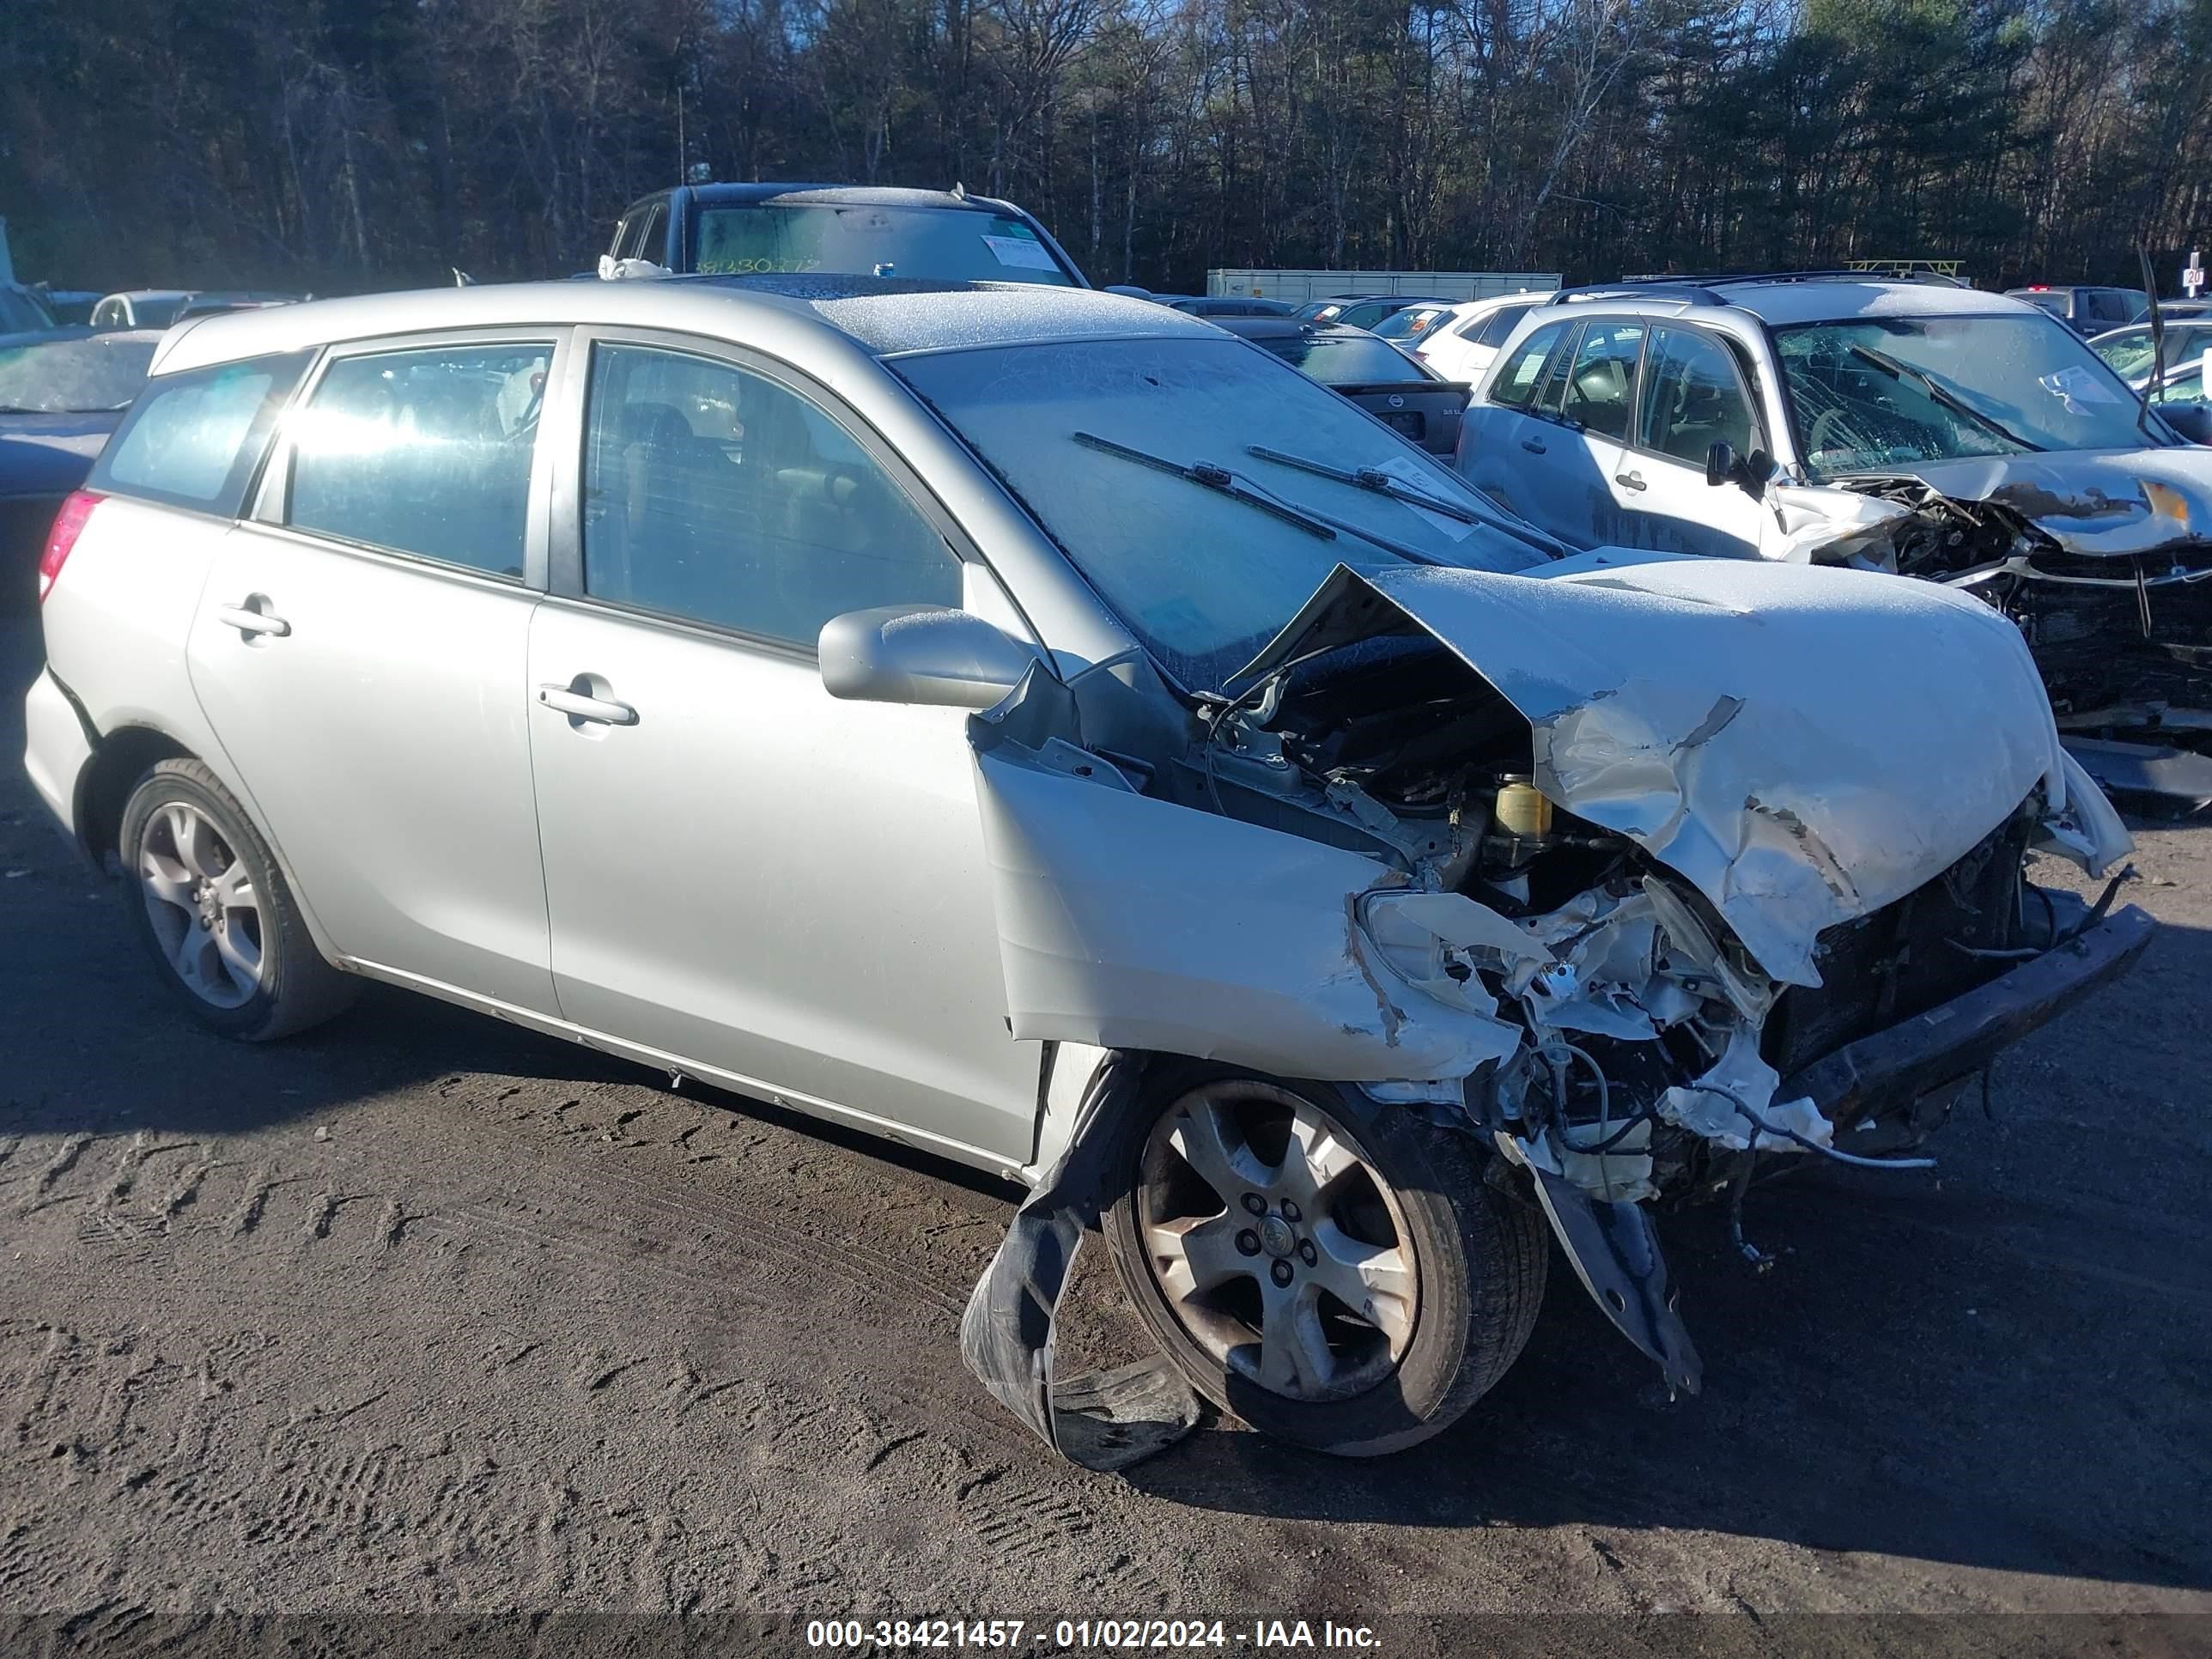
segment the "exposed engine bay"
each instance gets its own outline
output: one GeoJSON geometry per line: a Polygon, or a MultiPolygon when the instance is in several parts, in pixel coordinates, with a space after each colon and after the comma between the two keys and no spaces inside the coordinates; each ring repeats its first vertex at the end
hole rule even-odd
{"type": "MultiPolygon", "coordinates": [[[[1073,697],[1036,675],[1007,704],[972,721],[1015,1035],[1247,1064],[1263,1075],[1343,1082],[1484,1139],[1526,1185],[1600,1309],[1680,1389],[1695,1390],[1700,1372],[1650,1218],[1655,1202],[1725,1200],[1739,1243],[1744,1192],[1779,1159],[1898,1165],[2003,1045],[2133,963],[2150,933],[2140,910],[2109,915],[2118,875],[2095,906],[2025,879],[2028,853],[2054,854],[2102,875],[2131,845],[2109,805],[2056,744],[2017,632],[1963,599],[1937,607],[1947,659],[1927,660],[1929,617],[1902,655],[1884,601],[1926,612],[1927,598],[1835,573],[1852,606],[1825,606],[1808,572],[1690,558],[1535,581],[1464,570],[1340,571],[1224,694],[1199,700],[1189,743],[1162,756],[1085,744],[1073,697]]],[[[1055,1439],[1018,1348],[979,1360],[987,1328],[1006,1346],[1041,1283],[1035,1264],[986,1275],[963,1340],[992,1390],[1055,1439]]]]}
{"type": "Polygon", "coordinates": [[[2093,491],[2069,497],[2024,481],[1999,485],[1984,500],[1946,495],[1920,477],[1849,478],[1841,487],[1903,510],[1813,553],[1815,559],[1865,563],[1972,591],[2018,624],[2036,657],[2061,728],[2087,770],[2106,787],[2130,796],[2159,798],[2184,811],[2212,803],[2212,537],[2191,523],[2191,503],[2179,490],[2145,478],[2134,501],[2093,491]]]}

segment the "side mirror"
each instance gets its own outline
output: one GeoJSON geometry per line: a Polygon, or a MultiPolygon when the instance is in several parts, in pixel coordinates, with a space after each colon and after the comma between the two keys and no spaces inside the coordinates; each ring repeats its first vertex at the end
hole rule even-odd
{"type": "Polygon", "coordinates": [[[933,605],[909,605],[857,611],[837,616],[823,625],[818,638],[819,672],[826,690],[840,699],[984,709],[1000,702],[1038,659],[1036,652],[988,622],[963,611],[933,605]]]}
{"type": "Polygon", "coordinates": [[[1726,442],[1716,442],[1709,448],[1706,463],[1706,483],[1714,488],[1731,482],[1740,486],[1756,501],[1762,498],[1773,470],[1773,459],[1764,449],[1756,449],[1740,458],[1726,442]]]}

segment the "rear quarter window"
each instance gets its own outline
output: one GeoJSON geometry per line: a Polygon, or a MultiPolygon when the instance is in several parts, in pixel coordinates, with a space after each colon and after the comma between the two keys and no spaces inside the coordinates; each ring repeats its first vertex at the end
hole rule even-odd
{"type": "Polygon", "coordinates": [[[305,352],[230,363],[150,379],[103,451],[86,482],[89,490],[147,500],[225,517],[236,517],[280,411],[313,354],[305,352]]]}

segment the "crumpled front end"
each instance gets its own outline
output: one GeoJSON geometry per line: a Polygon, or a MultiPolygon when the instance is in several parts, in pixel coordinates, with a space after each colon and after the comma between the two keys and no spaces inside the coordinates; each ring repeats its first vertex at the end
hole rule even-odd
{"type": "MultiPolygon", "coordinates": [[[[1917,1143],[1996,1051],[2130,964],[2149,937],[2147,917],[2037,890],[2022,875],[2031,850],[2106,873],[2131,848],[2111,805],[2058,744],[2018,633],[1980,605],[1854,573],[1665,559],[1619,568],[1591,561],[1541,580],[1422,568],[1368,576],[1341,568],[1214,708],[1193,751],[1149,760],[1085,746],[1071,701],[1033,683],[970,728],[997,894],[1011,1028],[1018,1037],[1212,1059],[1267,1075],[1343,1084],[1476,1134],[1518,1170],[1600,1307],[1680,1389],[1695,1389],[1699,1370],[1650,1218],[1656,1200],[1741,1196],[1763,1158],[1887,1158],[1917,1143]]],[[[1017,1365],[1000,1397],[1049,1397],[1017,1365]]]]}
{"type": "Polygon", "coordinates": [[[2105,787],[2191,811],[2212,801],[2212,487],[2188,465],[2203,452],[2151,451],[2124,456],[2020,458],[1933,466],[1910,476],[1850,479],[1841,489],[1780,487],[1782,495],[1823,503],[1792,538],[1806,557],[1922,577],[1972,592],[2018,624],[2034,655],[2068,746],[2105,787]]]}

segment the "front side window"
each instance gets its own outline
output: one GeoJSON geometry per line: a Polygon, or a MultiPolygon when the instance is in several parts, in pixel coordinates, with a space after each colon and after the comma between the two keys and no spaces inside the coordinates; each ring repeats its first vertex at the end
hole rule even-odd
{"type": "Polygon", "coordinates": [[[2145,328],[2123,330],[2094,343],[2091,349],[2113,369],[2114,374],[2131,381],[2149,374],[2154,353],[2150,330],[2145,328]]]}
{"type": "Polygon", "coordinates": [[[1542,371],[1553,351],[1559,346],[1571,323],[1562,320],[1538,329],[1511,354],[1489,386],[1487,402],[1509,407],[1527,408],[1532,404],[1542,378],[1542,371]]]}
{"type": "Polygon", "coordinates": [[[553,348],[548,343],[429,348],[343,357],[334,362],[290,424],[294,448],[288,521],[293,527],[519,580],[523,577],[529,489],[539,409],[553,348]]]}
{"type": "Polygon", "coordinates": [[[1686,329],[1656,328],[1644,361],[1639,433],[1642,447],[1701,468],[1712,445],[1725,442],[1740,457],[1755,448],[1753,416],[1726,348],[1711,337],[1686,329]]]}
{"type": "Polygon", "coordinates": [[[2149,401],[2157,405],[2197,404],[2205,402],[2204,380],[2201,363],[2178,371],[2169,375],[2151,391],[2149,401]]]}
{"type": "Polygon", "coordinates": [[[1631,321],[1596,321],[1587,325],[1565,378],[1560,408],[1565,418],[1602,436],[1622,441],[1627,438],[1637,366],[1644,331],[1642,323],[1631,321]]]}
{"type": "Polygon", "coordinates": [[[2151,441],[2140,427],[2140,404],[2079,337],[2039,316],[2014,314],[1862,318],[1778,328],[1774,334],[1784,389],[1808,466],[1822,476],[1841,476],[1930,461],[2038,452],[2144,447],[2151,441]]]}
{"type": "Polygon", "coordinates": [[[600,345],[593,354],[584,474],[583,556],[585,591],[596,598],[812,649],[823,623],[844,611],[900,604],[960,605],[963,588],[957,560],[897,484],[836,422],[814,404],[772,379],[714,360],[644,347],[600,345]]]}
{"type": "Polygon", "coordinates": [[[98,492],[123,494],[224,516],[236,515],[252,472],[258,468],[276,414],[309,361],[307,353],[220,365],[215,368],[162,375],[148,382],[93,468],[86,487],[98,492]]]}

